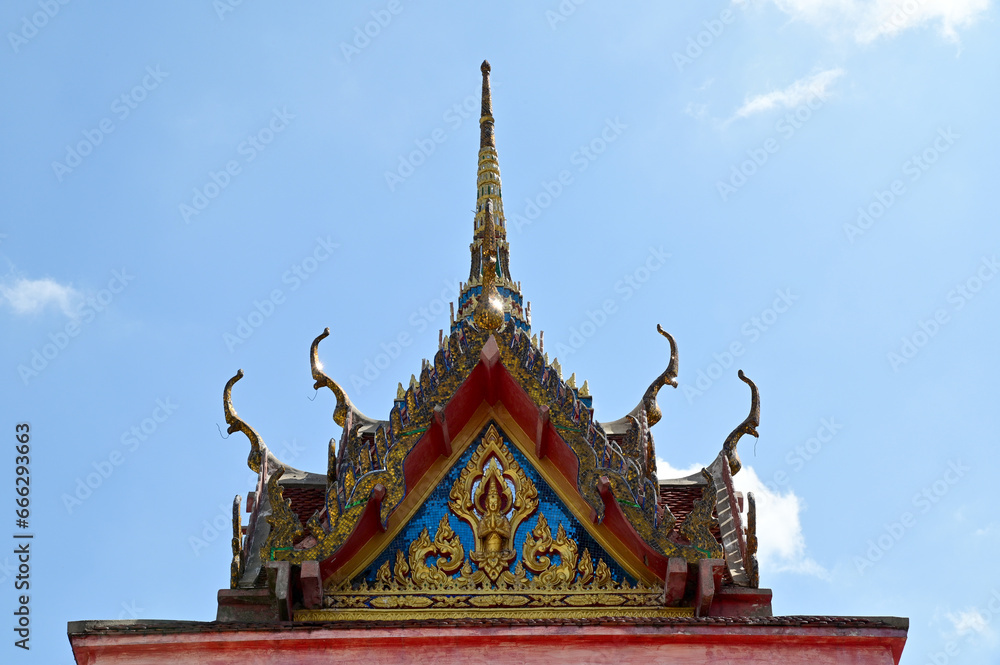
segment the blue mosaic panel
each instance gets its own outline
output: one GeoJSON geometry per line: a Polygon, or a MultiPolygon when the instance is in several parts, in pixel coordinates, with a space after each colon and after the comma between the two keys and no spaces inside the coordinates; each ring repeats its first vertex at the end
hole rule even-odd
{"type": "MultiPolygon", "coordinates": [[[[489,426],[488,424],[462,455],[412,518],[387,547],[364,571],[352,580],[352,584],[375,581],[378,569],[387,561],[392,568],[398,550],[408,557],[410,544],[419,537],[422,530],[426,527],[432,541],[443,516],[448,513],[450,526],[458,535],[466,552],[466,558],[475,545],[472,529],[466,522],[451,512],[448,507],[449,495],[452,487],[480,444],[489,426]]],[[[555,492],[503,431],[497,428],[504,443],[522,469],[535,485],[538,493],[539,509],[522,522],[514,536],[513,549],[519,554],[510,570],[518,562],[526,536],[537,526],[539,512],[544,514],[554,539],[561,522],[568,537],[578,542],[578,555],[589,549],[594,566],[602,559],[608,566],[615,582],[627,581],[631,585],[636,583],[576,519],[555,492]]],[[[549,555],[555,564],[559,563],[558,555],[549,555]]],[[[529,579],[533,575],[527,570],[529,579]]]]}

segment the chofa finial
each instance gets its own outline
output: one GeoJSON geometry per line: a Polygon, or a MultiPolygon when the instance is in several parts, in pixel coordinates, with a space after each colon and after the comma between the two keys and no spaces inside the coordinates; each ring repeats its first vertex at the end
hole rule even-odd
{"type": "Polygon", "coordinates": [[[750,411],[746,419],[730,433],[723,445],[723,451],[729,463],[731,474],[735,475],[741,468],[741,463],[737,451],[737,444],[742,435],[750,435],[758,439],[759,435],[757,429],[760,423],[760,408],[759,393],[756,385],[740,369],[737,376],[751,388],[751,406],[750,411]]]}

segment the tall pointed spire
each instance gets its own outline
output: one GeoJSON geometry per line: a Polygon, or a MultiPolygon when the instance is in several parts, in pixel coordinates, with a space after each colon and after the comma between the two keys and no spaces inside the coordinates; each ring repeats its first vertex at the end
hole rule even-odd
{"type": "Polygon", "coordinates": [[[500,299],[505,319],[513,321],[516,327],[530,332],[530,324],[519,289],[519,284],[512,280],[509,265],[509,246],[506,235],[506,227],[501,194],[501,182],[498,158],[495,141],[490,79],[491,66],[487,60],[481,64],[482,77],[482,110],[480,122],[480,147],[478,157],[476,206],[473,241],[470,246],[471,262],[469,281],[464,284],[459,297],[458,308],[453,328],[464,320],[472,322],[477,303],[481,299],[485,281],[483,271],[492,265],[495,277],[491,282],[500,299]],[[487,224],[488,214],[492,224],[487,224]],[[487,232],[492,237],[486,238],[487,232]]]}

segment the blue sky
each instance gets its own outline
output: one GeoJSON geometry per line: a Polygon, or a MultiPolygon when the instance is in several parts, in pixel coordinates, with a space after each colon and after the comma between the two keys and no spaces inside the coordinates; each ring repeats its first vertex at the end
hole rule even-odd
{"type": "MultiPolygon", "coordinates": [[[[744,440],[738,485],[759,495],[762,585],[773,588],[777,614],[896,615],[912,619],[903,663],[922,664],[949,648],[952,662],[993,663],[1000,651],[1000,581],[983,556],[1000,543],[990,492],[998,433],[995,331],[1000,293],[996,207],[997,9],[989,0],[780,0],[670,7],[574,0],[440,8],[401,0],[337,7],[301,2],[182,0],[164,5],[11,0],[0,11],[4,133],[0,134],[0,355],[9,543],[13,525],[14,428],[21,421],[31,425],[32,650],[26,654],[5,639],[0,651],[15,662],[70,662],[65,621],[104,618],[213,619],[216,590],[228,585],[230,501],[252,488],[244,437],[220,438],[222,387],[240,367],[247,375],[234,391],[235,406],[283,461],[322,472],[328,438],[337,437],[331,394],[312,396],[308,343],[329,325],[323,364],[366,414],[385,418],[396,390],[434,351],[459,279],[467,278],[478,139],[479,63],[489,58],[512,266],[551,356],[590,385],[601,421],[630,411],[668,357],[659,322],[679,343],[681,388],[660,394],[665,418],[654,428],[658,456],[679,471],[710,462],[750,406],[740,368],[761,388],[761,440],[744,440]]],[[[5,608],[16,600],[10,555],[0,555],[0,597],[5,608]]]]}

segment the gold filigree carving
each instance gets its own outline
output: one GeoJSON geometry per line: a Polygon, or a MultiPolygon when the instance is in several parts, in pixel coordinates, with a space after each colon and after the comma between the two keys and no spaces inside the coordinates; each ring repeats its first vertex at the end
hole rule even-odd
{"type": "Polygon", "coordinates": [[[270,560],[269,551],[279,548],[291,548],[294,542],[305,534],[299,519],[290,506],[290,501],[283,498],[283,490],[279,481],[284,472],[284,468],[279,468],[272,474],[267,483],[268,498],[271,508],[271,513],[266,518],[271,527],[270,533],[262,550],[262,556],[263,560],[270,560]]]}
{"type": "Polygon", "coordinates": [[[543,514],[539,514],[537,525],[526,537],[522,550],[524,567],[536,574],[535,581],[539,587],[555,587],[568,584],[574,580],[577,574],[577,543],[568,538],[561,522],[558,526],[556,539],[552,538],[551,531],[543,514]],[[552,558],[546,554],[559,555],[560,563],[552,566],[552,558]]]}
{"type": "Polygon", "coordinates": [[[582,556],[580,558],[577,568],[579,575],[577,579],[580,584],[583,585],[590,583],[593,578],[594,572],[593,564],[589,550],[585,549],[582,556]]]}
{"type": "Polygon", "coordinates": [[[473,589],[489,585],[489,579],[483,571],[479,570],[474,570],[470,563],[466,562],[462,566],[460,575],[456,579],[456,584],[460,587],[473,589]]]}
{"type": "Polygon", "coordinates": [[[703,468],[701,473],[707,484],[703,490],[702,497],[694,502],[692,510],[687,516],[681,526],[680,531],[681,535],[688,539],[690,543],[707,557],[719,559],[723,558],[723,549],[712,533],[712,529],[715,524],[713,514],[716,504],[716,497],[717,493],[714,480],[710,473],[703,468]]]}
{"type": "Polygon", "coordinates": [[[496,428],[490,426],[451,488],[449,509],[471,527],[476,548],[467,553],[447,514],[441,518],[433,539],[425,526],[407,548],[407,557],[401,550],[395,553],[395,568],[386,560],[377,571],[371,587],[366,583],[326,590],[325,607],[339,611],[368,609],[380,618],[389,611],[426,610],[432,616],[454,612],[487,617],[494,611],[525,612],[524,616],[535,616],[537,612],[588,612],[600,607],[605,616],[618,616],[632,608],[652,612],[661,605],[662,588],[614,581],[610,567],[602,558],[595,562],[586,548],[580,555],[578,542],[568,536],[562,523],[558,524],[555,535],[541,512],[518,553],[512,547],[518,529],[538,507],[538,489],[513,457],[496,428]]]}
{"type": "Polygon", "coordinates": [[[492,200],[487,200],[485,204],[485,215],[482,246],[483,263],[482,268],[482,283],[481,292],[473,316],[474,323],[481,331],[496,331],[502,328],[505,318],[504,314],[503,301],[495,284],[498,270],[498,263],[496,259],[495,237],[496,233],[493,219],[492,200]]]}
{"type": "Polygon", "coordinates": [[[613,586],[613,579],[608,566],[603,560],[599,560],[598,564],[595,570],[593,585],[598,588],[608,588],[613,586]]]}
{"type": "Polygon", "coordinates": [[[612,617],[617,618],[694,617],[694,608],[657,607],[654,603],[647,606],[617,607],[580,607],[569,605],[560,605],[541,608],[531,605],[520,607],[501,607],[471,608],[464,606],[451,607],[446,604],[437,604],[418,609],[406,609],[373,610],[362,608],[331,608],[319,610],[297,610],[293,619],[298,622],[361,621],[368,620],[395,621],[415,619],[460,619],[472,616],[487,619],[506,619],[515,618],[528,620],[549,619],[596,619],[612,617]]]}
{"type": "Polygon", "coordinates": [[[409,545],[409,566],[413,582],[417,587],[432,586],[439,587],[445,585],[451,580],[451,576],[462,566],[464,559],[464,549],[459,538],[450,526],[448,515],[442,517],[433,542],[429,539],[429,530],[425,527],[417,538],[409,545]],[[429,556],[438,556],[435,564],[426,564],[429,556]]]}
{"type": "Polygon", "coordinates": [[[508,571],[517,554],[511,544],[520,523],[538,507],[537,489],[505,446],[495,426],[491,425],[483,440],[454,484],[449,495],[449,508],[459,517],[469,524],[474,534],[475,548],[470,554],[470,558],[491,581],[496,582],[503,571],[508,571]]]}
{"type": "Polygon", "coordinates": [[[393,580],[398,585],[405,585],[407,576],[411,573],[411,568],[406,558],[401,551],[396,551],[396,560],[393,572],[393,580]]]}
{"type": "MultiPolygon", "coordinates": [[[[386,587],[390,587],[393,582],[393,578],[389,561],[386,561],[378,570],[376,574],[376,581],[386,587]]],[[[401,553],[397,551],[397,557],[401,553]]]]}

